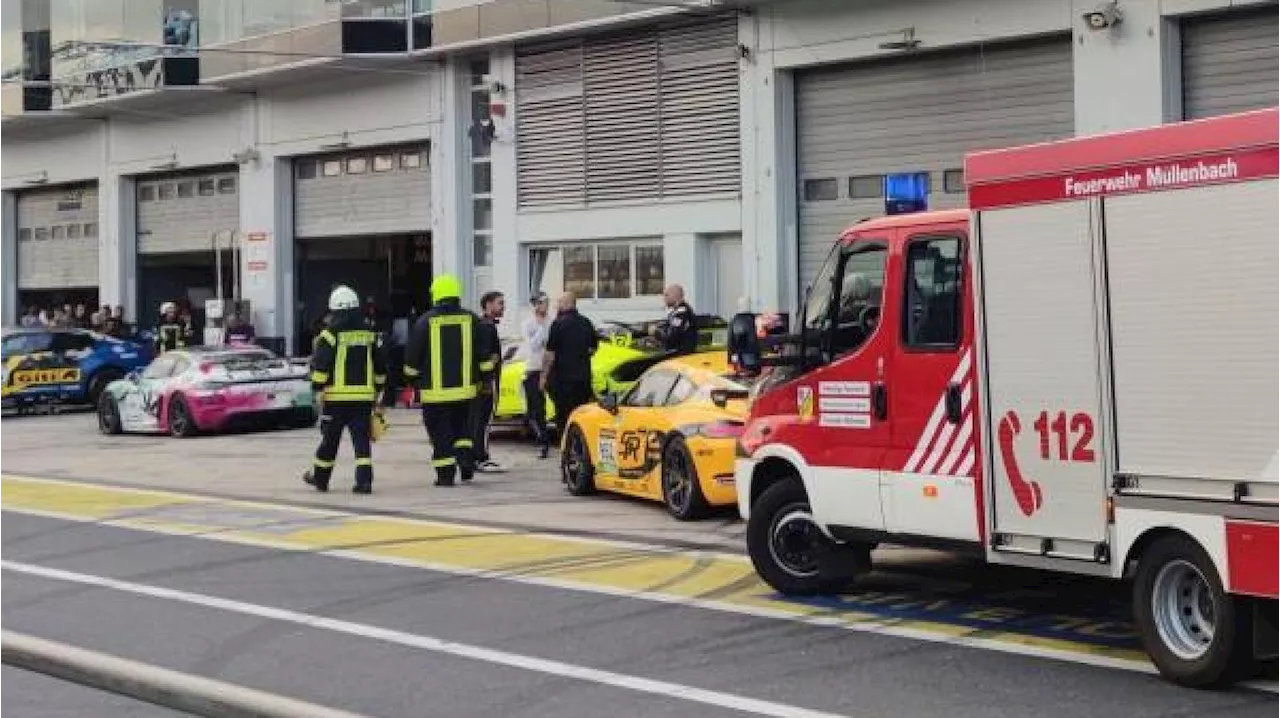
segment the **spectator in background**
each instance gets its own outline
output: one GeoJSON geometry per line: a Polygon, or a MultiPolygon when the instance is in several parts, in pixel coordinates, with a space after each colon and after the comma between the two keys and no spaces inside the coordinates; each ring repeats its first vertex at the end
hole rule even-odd
{"type": "Polygon", "coordinates": [[[225,343],[233,346],[253,344],[256,337],[256,332],[251,322],[245,320],[239,312],[233,312],[228,318],[223,334],[225,343]]]}
{"type": "Polygon", "coordinates": [[[95,310],[89,317],[89,328],[94,331],[102,333],[105,321],[103,313],[99,310],[95,310]]]}
{"type": "Polygon", "coordinates": [[[85,303],[78,303],[75,307],[72,320],[73,326],[77,328],[86,329],[90,327],[90,318],[88,315],[85,303]]]}
{"type": "Polygon", "coordinates": [[[41,312],[34,306],[29,306],[20,321],[20,326],[30,328],[42,326],[41,312]]]}

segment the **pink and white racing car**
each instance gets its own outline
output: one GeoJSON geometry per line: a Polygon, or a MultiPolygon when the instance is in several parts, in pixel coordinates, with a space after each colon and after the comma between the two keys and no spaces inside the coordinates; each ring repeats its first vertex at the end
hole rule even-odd
{"type": "Polygon", "coordinates": [[[307,369],[259,347],[198,347],[168,352],[157,358],[143,370],[109,384],[100,396],[97,409],[99,428],[104,434],[137,433],[165,433],[177,437],[187,437],[200,433],[256,427],[310,427],[316,423],[317,413],[307,369]]]}

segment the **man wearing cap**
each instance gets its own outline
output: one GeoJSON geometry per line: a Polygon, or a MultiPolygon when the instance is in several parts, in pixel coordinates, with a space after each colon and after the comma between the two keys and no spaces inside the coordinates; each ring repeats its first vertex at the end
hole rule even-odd
{"type": "Polygon", "coordinates": [[[523,385],[526,404],[526,418],[533,430],[540,449],[540,458],[547,458],[549,451],[550,440],[546,422],[546,397],[540,386],[541,372],[549,328],[549,299],[545,293],[539,292],[532,297],[533,314],[523,322],[521,353],[526,361],[523,385]]]}
{"type": "Polygon", "coordinates": [[[453,486],[456,474],[465,482],[471,480],[474,470],[473,454],[474,442],[469,433],[471,407],[477,395],[477,385],[481,375],[476,347],[480,344],[479,317],[460,306],[461,284],[453,275],[438,275],[431,284],[433,307],[416,322],[409,339],[403,371],[406,380],[416,382],[425,426],[433,447],[432,467],[436,470],[436,486],[453,486]]]}

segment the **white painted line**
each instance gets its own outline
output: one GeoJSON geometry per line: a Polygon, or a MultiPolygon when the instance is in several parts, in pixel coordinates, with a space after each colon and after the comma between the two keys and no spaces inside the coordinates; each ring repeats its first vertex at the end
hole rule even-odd
{"type": "Polygon", "coordinates": [[[0,562],[3,569],[34,576],[108,589],[135,595],[178,602],[387,642],[452,656],[598,684],[685,701],[778,718],[842,718],[837,714],[806,709],[796,706],[598,669],[364,624],[229,599],[6,560],[0,562]]]}
{"type": "MultiPolygon", "coordinates": [[[[1158,672],[1148,660],[1118,657],[970,635],[955,635],[927,629],[900,625],[900,620],[890,617],[849,622],[849,618],[837,613],[798,614],[792,611],[648,591],[617,588],[563,579],[523,575],[514,570],[473,569],[415,559],[370,554],[357,549],[327,549],[268,539],[235,535],[222,532],[211,534],[194,529],[187,530],[111,520],[101,521],[58,512],[29,509],[3,508],[10,512],[174,536],[201,538],[240,545],[325,556],[402,567],[423,569],[447,574],[506,581],[518,584],[612,596],[790,622],[864,633],[869,633],[1085,665],[1154,675],[1158,672]]],[[[1280,682],[1264,679],[1240,684],[1259,691],[1280,693],[1280,682]]],[[[695,558],[704,555],[700,552],[682,552],[686,556],[695,558]]],[[[671,549],[665,553],[682,553],[671,549]]]]}

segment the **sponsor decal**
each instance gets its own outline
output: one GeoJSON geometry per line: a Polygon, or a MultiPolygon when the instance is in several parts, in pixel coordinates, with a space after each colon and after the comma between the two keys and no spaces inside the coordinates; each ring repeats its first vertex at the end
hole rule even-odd
{"type": "Polygon", "coordinates": [[[819,415],[819,424],[821,427],[834,428],[850,428],[863,429],[870,428],[871,424],[870,414],[830,413],[824,413],[819,415]]]}
{"type": "Polygon", "coordinates": [[[74,383],[78,383],[80,379],[80,369],[73,367],[68,368],[36,369],[15,370],[10,373],[9,378],[14,389],[18,390],[30,387],[74,383]]]}
{"type": "Polygon", "coordinates": [[[841,412],[864,413],[870,412],[870,399],[865,397],[821,397],[819,401],[819,411],[824,413],[831,412],[841,412]]]}
{"type": "Polygon", "coordinates": [[[615,433],[610,430],[601,430],[598,436],[598,441],[597,452],[600,473],[613,474],[617,474],[617,461],[614,450],[615,433]]]}
{"type": "Polygon", "coordinates": [[[824,396],[870,396],[870,382],[864,381],[823,381],[819,383],[819,395],[824,396]]]}

